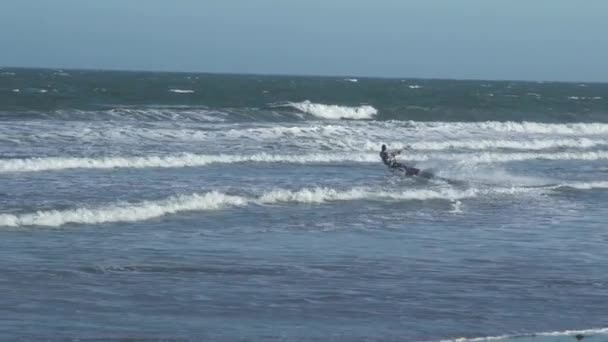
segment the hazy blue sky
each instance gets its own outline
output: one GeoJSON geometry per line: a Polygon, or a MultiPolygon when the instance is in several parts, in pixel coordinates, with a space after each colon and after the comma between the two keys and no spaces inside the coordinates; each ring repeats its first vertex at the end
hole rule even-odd
{"type": "Polygon", "coordinates": [[[0,0],[0,66],[23,66],[224,72],[456,78],[562,80],[608,81],[608,0],[253,0],[0,0]]]}

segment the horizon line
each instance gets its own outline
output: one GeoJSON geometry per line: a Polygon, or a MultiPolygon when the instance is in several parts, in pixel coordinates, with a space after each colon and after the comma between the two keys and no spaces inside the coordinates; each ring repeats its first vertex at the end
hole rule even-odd
{"type": "Polygon", "coordinates": [[[7,69],[17,69],[77,71],[109,72],[157,73],[186,74],[198,74],[224,76],[251,76],[274,77],[292,77],[303,78],[307,77],[328,78],[340,78],[390,80],[401,80],[405,79],[410,80],[443,81],[469,81],[492,82],[511,82],[534,83],[563,83],[574,84],[578,83],[593,84],[608,84],[608,81],[590,81],[542,80],[505,79],[463,78],[439,77],[381,76],[364,76],[336,74],[327,75],[313,74],[282,73],[280,72],[273,73],[243,72],[226,72],[194,71],[172,70],[133,69],[111,68],[76,67],[20,66],[0,66],[0,70],[7,69]]]}

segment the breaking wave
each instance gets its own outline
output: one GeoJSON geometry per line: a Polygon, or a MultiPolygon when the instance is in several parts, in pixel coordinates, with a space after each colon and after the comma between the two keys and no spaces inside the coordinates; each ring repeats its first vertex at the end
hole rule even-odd
{"type": "Polygon", "coordinates": [[[608,181],[593,181],[591,182],[578,182],[563,184],[556,185],[551,188],[556,189],[569,189],[567,188],[580,190],[603,189],[608,189],[608,181]]]}
{"type": "MultiPolygon", "coordinates": [[[[343,153],[288,154],[284,155],[263,153],[247,155],[231,155],[227,154],[211,155],[204,155],[185,153],[174,155],[161,156],[81,158],[50,157],[0,160],[0,173],[21,172],[33,172],[72,169],[103,169],[126,168],[168,168],[197,167],[215,164],[254,163],[276,163],[309,164],[350,162],[355,163],[379,163],[379,156],[375,153],[366,153],[348,152],[343,153]]],[[[434,160],[444,160],[465,163],[499,163],[532,160],[582,160],[591,161],[608,159],[608,151],[583,152],[535,153],[531,152],[513,153],[486,152],[478,153],[428,153],[406,152],[400,156],[403,160],[416,162],[434,160]]]]}
{"type": "Polygon", "coordinates": [[[119,204],[95,209],[83,208],[59,211],[58,210],[40,211],[34,213],[17,215],[7,214],[0,214],[0,226],[16,227],[21,226],[46,226],[57,227],[68,223],[89,224],[96,224],[110,222],[131,222],[144,220],[184,211],[219,209],[226,206],[233,205],[237,206],[246,204],[246,199],[238,196],[231,196],[217,192],[211,192],[201,195],[176,196],[160,201],[148,201],[137,204],[119,204]]]}
{"type": "Polygon", "coordinates": [[[169,92],[183,94],[188,94],[196,92],[194,90],[186,89],[170,89],[169,92]]]}
{"type": "MultiPolygon", "coordinates": [[[[544,134],[563,134],[568,135],[603,134],[608,133],[608,124],[602,123],[559,123],[521,122],[510,121],[504,122],[495,121],[475,122],[432,122],[410,121],[402,123],[416,130],[425,129],[423,130],[454,132],[465,130],[471,132],[482,132],[486,130],[498,132],[523,133],[544,134]]],[[[399,121],[392,124],[398,125],[399,121]]]]}
{"type": "Polygon", "coordinates": [[[324,119],[352,119],[356,120],[365,119],[371,119],[378,113],[377,109],[369,105],[365,105],[354,107],[313,103],[307,100],[302,102],[289,102],[286,106],[292,107],[302,112],[324,119]]]}
{"type": "Polygon", "coordinates": [[[199,194],[173,196],[163,200],[155,201],[146,201],[138,203],[120,203],[98,208],[81,208],[66,210],[50,210],[16,215],[12,214],[0,214],[0,226],[16,227],[23,226],[43,226],[58,227],[69,223],[84,224],[96,224],[112,222],[132,222],[145,220],[186,211],[195,211],[216,210],[228,207],[238,207],[252,204],[263,205],[269,205],[281,203],[299,203],[318,204],[335,201],[370,200],[447,200],[451,201],[474,197],[486,193],[505,193],[524,192],[530,190],[522,188],[512,188],[489,190],[470,189],[464,190],[449,189],[431,190],[421,189],[398,192],[380,191],[369,188],[355,188],[347,190],[338,190],[330,188],[307,188],[298,190],[291,190],[277,189],[264,193],[258,197],[235,196],[215,191],[199,194]]]}
{"type": "Polygon", "coordinates": [[[13,172],[30,172],[69,169],[101,169],[124,168],[172,168],[202,166],[213,164],[222,164],[252,162],[279,163],[296,163],[300,164],[309,163],[354,162],[368,162],[377,161],[378,157],[374,154],[359,154],[355,153],[337,154],[278,155],[263,153],[248,155],[201,155],[185,153],[179,155],[165,156],[131,157],[83,158],[65,158],[59,157],[0,160],[0,173],[13,172]]]}
{"type": "Polygon", "coordinates": [[[68,120],[97,121],[111,120],[112,121],[123,121],[127,120],[140,121],[170,121],[175,122],[184,121],[207,122],[224,122],[229,115],[229,113],[202,107],[195,107],[177,108],[168,107],[146,108],[137,108],[120,107],[104,110],[59,110],[49,113],[33,113],[31,114],[42,118],[68,120]]]}
{"type": "MultiPolygon", "coordinates": [[[[589,148],[608,145],[608,140],[604,139],[597,139],[579,138],[577,139],[543,139],[521,140],[492,140],[488,139],[480,140],[461,140],[414,142],[410,144],[396,143],[391,144],[391,147],[398,148],[404,148],[409,146],[417,150],[436,150],[459,149],[481,150],[492,149],[507,149],[530,150],[538,150],[562,148],[589,148]]],[[[365,144],[366,149],[373,150],[377,149],[377,142],[367,141],[365,144]]]]}
{"type": "MultiPolygon", "coordinates": [[[[447,155],[445,159],[450,160],[461,160],[466,163],[486,163],[509,162],[532,160],[583,160],[587,161],[602,160],[608,159],[608,151],[599,151],[597,152],[584,152],[576,153],[572,152],[552,153],[490,153],[490,152],[478,154],[447,155]]],[[[442,159],[439,155],[437,159],[442,159]]],[[[429,160],[428,156],[425,160],[429,160]]]]}
{"type": "Polygon", "coordinates": [[[376,200],[407,201],[445,200],[453,202],[465,199],[491,195],[515,195],[532,192],[557,190],[563,188],[589,189],[602,188],[608,188],[608,182],[595,182],[585,183],[581,182],[533,187],[513,187],[480,189],[476,188],[462,189],[449,188],[433,189],[411,189],[400,191],[389,191],[363,187],[352,188],[347,190],[341,190],[323,187],[307,188],[296,190],[276,189],[265,192],[258,196],[246,196],[234,195],[213,191],[201,194],[179,195],[156,201],[145,201],[137,203],[119,203],[96,208],[81,208],[65,210],[50,210],[21,214],[0,214],[0,226],[14,227],[27,226],[43,226],[58,227],[69,223],[82,224],[96,224],[114,222],[132,222],[141,221],[186,211],[198,211],[217,210],[229,207],[240,207],[248,205],[271,205],[285,203],[312,204],[319,204],[336,201],[376,200]]]}
{"type": "Polygon", "coordinates": [[[501,341],[508,341],[512,340],[517,341],[521,339],[530,339],[544,337],[572,337],[572,341],[576,340],[574,336],[580,335],[584,337],[586,336],[607,335],[608,333],[608,328],[593,328],[595,329],[577,330],[572,330],[548,332],[532,333],[528,334],[506,335],[471,338],[444,339],[437,342],[478,342],[501,341]]]}

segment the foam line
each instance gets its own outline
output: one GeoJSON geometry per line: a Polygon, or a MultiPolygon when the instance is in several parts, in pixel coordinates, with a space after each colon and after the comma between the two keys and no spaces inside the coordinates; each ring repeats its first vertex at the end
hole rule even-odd
{"type": "Polygon", "coordinates": [[[313,163],[352,162],[367,162],[378,161],[378,157],[374,154],[359,154],[355,153],[335,154],[280,155],[262,153],[250,155],[202,155],[183,153],[183,154],[164,156],[130,157],[84,158],[65,158],[61,157],[14,159],[0,160],[0,173],[15,172],[29,172],[70,169],[101,169],[124,168],[173,168],[203,166],[211,164],[225,164],[251,162],[272,163],[296,163],[300,164],[313,163]]]}
{"type": "Polygon", "coordinates": [[[320,118],[327,119],[371,119],[378,113],[377,109],[369,105],[365,105],[354,107],[313,103],[307,100],[302,102],[291,102],[286,105],[320,118]]]}
{"type": "MultiPolygon", "coordinates": [[[[430,190],[425,189],[397,192],[379,191],[368,188],[354,188],[347,190],[340,190],[329,188],[307,188],[298,190],[275,189],[264,193],[257,197],[249,197],[230,195],[215,191],[199,194],[173,196],[159,201],[145,201],[138,203],[119,203],[97,208],[91,208],[85,207],[67,210],[50,210],[21,214],[0,214],[0,226],[16,227],[25,226],[43,226],[58,227],[69,223],[84,224],[96,224],[112,222],[133,222],[145,220],[185,211],[217,210],[228,207],[243,206],[251,204],[264,205],[269,205],[281,203],[295,203],[318,204],[334,201],[375,200],[456,200],[475,197],[488,192],[475,189],[460,190],[452,189],[430,190]]],[[[510,194],[514,191],[529,191],[525,189],[511,190],[505,191],[510,194]]]]}
{"type": "MultiPolygon", "coordinates": [[[[87,158],[72,158],[56,157],[13,159],[0,160],[0,173],[19,172],[32,172],[71,169],[102,169],[125,168],[172,168],[206,166],[212,164],[229,164],[250,162],[263,163],[286,163],[305,164],[351,162],[379,163],[379,156],[375,153],[338,153],[279,155],[263,153],[248,155],[200,155],[187,153],[164,156],[87,158]]],[[[591,152],[531,153],[495,153],[491,152],[477,153],[438,153],[434,154],[416,153],[403,153],[400,158],[407,161],[448,160],[466,163],[497,163],[532,160],[582,160],[591,161],[608,159],[608,151],[591,152]]]]}
{"type": "Polygon", "coordinates": [[[507,341],[512,340],[516,341],[519,339],[541,337],[549,337],[572,336],[572,341],[576,341],[575,336],[580,335],[587,336],[608,335],[608,328],[593,328],[595,329],[577,330],[570,330],[550,332],[546,332],[512,335],[505,335],[470,338],[461,338],[440,340],[439,342],[478,342],[501,341],[507,341]]]}

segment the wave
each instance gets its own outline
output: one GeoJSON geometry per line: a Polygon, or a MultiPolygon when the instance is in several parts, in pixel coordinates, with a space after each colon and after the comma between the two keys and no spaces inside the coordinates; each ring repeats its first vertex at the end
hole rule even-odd
{"type": "Polygon", "coordinates": [[[519,188],[488,190],[471,189],[463,190],[450,189],[432,190],[407,190],[400,192],[379,191],[369,188],[355,188],[347,190],[338,190],[330,188],[307,188],[298,190],[292,190],[278,189],[267,192],[257,197],[250,197],[231,195],[215,191],[199,194],[173,196],[163,200],[155,201],[146,201],[134,204],[130,203],[120,203],[98,208],[81,208],[66,210],[51,210],[20,214],[0,214],[0,226],[14,227],[27,226],[43,226],[58,227],[69,223],[82,224],[96,224],[114,222],[133,222],[145,220],[186,211],[201,211],[222,209],[228,207],[238,207],[252,204],[263,205],[269,205],[281,203],[294,203],[317,204],[335,201],[370,200],[447,200],[451,201],[474,197],[491,192],[500,193],[509,193],[530,191],[529,189],[519,188]]]}
{"type": "Polygon", "coordinates": [[[324,187],[310,188],[305,188],[297,190],[276,189],[265,192],[258,196],[246,196],[234,195],[213,191],[201,194],[179,195],[156,201],[145,201],[138,203],[128,203],[122,202],[98,208],[81,208],[65,210],[50,210],[19,214],[0,214],[0,226],[12,227],[31,226],[41,226],[58,227],[69,223],[82,224],[95,224],[115,222],[136,222],[187,211],[199,211],[218,210],[230,207],[241,207],[249,205],[274,205],[283,203],[312,204],[322,204],[328,202],[366,200],[415,201],[440,200],[449,201],[460,205],[460,200],[492,195],[517,195],[534,192],[552,191],[564,188],[590,189],[601,188],[608,188],[608,182],[578,182],[530,187],[478,188],[459,189],[453,188],[429,189],[409,189],[401,191],[390,191],[364,187],[359,187],[343,190],[324,187]]]}
{"type": "MultiPolygon", "coordinates": [[[[508,140],[504,139],[496,140],[485,139],[479,140],[459,140],[414,142],[410,144],[396,143],[389,144],[390,146],[397,149],[401,149],[409,146],[416,150],[437,150],[460,149],[480,150],[493,149],[540,150],[562,148],[589,148],[608,145],[608,140],[604,139],[597,139],[580,138],[576,139],[543,139],[521,140],[508,140]]],[[[377,149],[378,142],[367,141],[365,144],[366,150],[373,150],[377,149]]]]}
{"type": "Polygon", "coordinates": [[[578,182],[563,184],[559,184],[551,187],[551,188],[556,189],[574,189],[581,190],[604,189],[608,189],[608,181],[594,181],[590,182],[578,182]]]}
{"type": "Polygon", "coordinates": [[[179,195],[156,201],[145,201],[138,203],[128,203],[122,202],[98,208],[81,208],[65,210],[50,210],[19,214],[0,214],[0,226],[10,227],[33,226],[41,226],[58,227],[69,223],[80,224],[97,224],[115,222],[134,222],[146,220],[180,212],[218,210],[230,207],[241,207],[249,205],[270,205],[294,203],[301,204],[322,204],[328,202],[366,200],[413,201],[441,200],[453,202],[460,206],[460,200],[492,195],[518,195],[531,192],[548,191],[570,187],[583,189],[608,188],[608,182],[597,182],[595,183],[570,183],[532,187],[513,187],[480,189],[476,188],[462,189],[449,188],[433,189],[411,189],[400,191],[379,190],[366,187],[360,187],[343,190],[324,187],[310,188],[305,188],[297,190],[276,189],[265,192],[258,196],[246,196],[234,195],[213,191],[201,194],[179,195]]]}
{"type": "MultiPolygon", "coordinates": [[[[486,163],[509,162],[532,160],[583,160],[587,161],[602,160],[608,159],[608,151],[600,151],[596,152],[580,152],[576,153],[572,152],[552,153],[495,153],[467,154],[457,155],[459,154],[448,155],[444,158],[437,156],[438,159],[454,160],[458,160],[464,163],[486,163]]],[[[423,160],[431,159],[427,157],[423,160]]]]}
{"type": "Polygon", "coordinates": [[[589,97],[581,96],[569,96],[568,99],[573,100],[602,100],[602,97],[598,96],[589,97]]]}
{"type": "Polygon", "coordinates": [[[568,135],[498,134],[492,131],[457,129],[452,132],[434,131],[426,128],[394,125],[390,127],[382,122],[364,121],[335,122],[331,124],[315,122],[286,125],[259,124],[255,125],[229,124],[224,121],[232,114],[215,112],[203,109],[186,111],[173,108],[160,109],[142,111],[134,109],[111,110],[104,113],[82,113],[81,116],[93,115],[101,115],[119,118],[120,122],[87,122],[75,121],[63,122],[33,121],[26,124],[18,123],[12,124],[0,129],[0,139],[11,139],[33,143],[58,141],[74,144],[75,140],[90,143],[123,143],[206,142],[241,148],[243,144],[251,147],[255,146],[287,143],[291,146],[312,151],[329,151],[374,152],[378,150],[380,144],[385,143],[391,148],[398,149],[410,146],[417,151],[468,150],[531,150],[535,151],[557,149],[577,150],[608,146],[606,135],[581,137],[568,135]],[[163,118],[171,117],[193,121],[183,125],[162,122],[163,118]],[[123,119],[128,118],[151,120],[160,122],[147,122],[142,128],[139,120],[127,122],[123,119]]]}
{"type": "Polygon", "coordinates": [[[111,222],[132,222],[145,220],[169,214],[185,211],[218,209],[232,205],[237,206],[246,204],[247,200],[243,197],[227,195],[219,192],[210,192],[202,195],[197,194],[176,196],[160,201],[149,201],[136,204],[118,204],[96,209],[82,208],[60,211],[56,210],[40,211],[33,213],[17,215],[7,214],[0,214],[0,226],[16,227],[23,226],[45,226],[58,227],[68,223],[89,224],[97,224],[111,222]]]}
{"type": "Polygon", "coordinates": [[[408,128],[414,131],[432,131],[449,133],[451,134],[462,131],[469,132],[480,132],[489,131],[507,133],[546,134],[581,135],[591,135],[604,134],[608,133],[608,124],[596,122],[588,123],[546,123],[522,121],[523,122],[509,121],[459,122],[429,121],[404,121],[391,120],[381,123],[388,128],[403,127],[408,128]]]}
{"type": "Polygon", "coordinates": [[[278,163],[294,163],[298,164],[313,163],[354,162],[374,162],[379,160],[375,154],[360,154],[354,153],[332,154],[281,155],[262,153],[250,155],[201,155],[184,153],[179,155],[163,156],[131,157],[83,158],[66,158],[60,157],[13,159],[0,160],[0,173],[17,172],[32,172],[71,169],[101,169],[124,168],[170,168],[204,166],[211,164],[225,164],[251,162],[278,163]]]}
{"type": "Polygon", "coordinates": [[[330,201],[340,201],[370,199],[414,200],[431,200],[435,199],[456,200],[473,197],[482,191],[476,189],[460,190],[452,189],[430,190],[422,189],[399,192],[387,191],[380,191],[367,188],[356,188],[345,191],[341,191],[329,188],[315,188],[313,189],[304,189],[295,191],[280,189],[269,192],[261,196],[258,201],[264,204],[272,204],[282,202],[307,203],[314,203],[318,204],[330,201]]]}
{"type": "Polygon", "coordinates": [[[291,107],[292,107],[302,112],[324,119],[352,119],[356,120],[363,119],[371,119],[378,113],[377,109],[369,105],[365,105],[354,107],[313,103],[307,100],[302,102],[291,102],[285,105],[291,107]]]}
{"type": "Polygon", "coordinates": [[[196,91],[189,89],[170,89],[169,92],[183,94],[188,94],[193,93],[196,91]]]}
{"type": "MultiPolygon", "coordinates": [[[[345,162],[360,163],[379,163],[379,158],[376,153],[349,153],[292,154],[284,155],[262,153],[247,155],[230,155],[226,154],[212,155],[203,155],[187,153],[163,156],[121,157],[88,158],[50,157],[0,160],[0,173],[32,172],[73,169],[103,169],[126,168],[168,168],[197,167],[215,164],[254,163],[285,163],[298,164],[341,163],[345,162]]],[[[478,153],[438,153],[434,154],[414,153],[404,153],[399,158],[412,162],[419,162],[433,160],[442,160],[453,161],[467,164],[498,163],[532,160],[582,160],[591,161],[608,159],[608,151],[590,152],[534,153],[494,153],[490,152],[478,153]]]]}
{"type": "Polygon", "coordinates": [[[413,161],[445,160],[459,162],[465,164],[486,164],[525,161],[530,160],[583,160],[587,161],[604,160],[608,159],[608,151],[599,151],[595,152],[577,152],[543,153],[499,153],[493,152],[471,153],[440,153],[432,154],[410,153],[401,153],[400,158],[404,160],[413,161]]]}
{"type": "Polygon", "coordinates": [[[574,341],[576,335],[587,336],[604,335],[608,334],[608,328],[592,328],[594,329],[578,330],[572,330],[548,332],[533,333],[527,334],[506,335],[469,338],[443,339],[438,342],[481,342],[518,340],[528,338],[530,339],[540,337],[563,337],[568,336],[572,337],[572,341],[574,341]]]}
{"type": "Polygon", "coordinates": [[[165,108],[161,107],[153,108],[136,108],[120,107],[111,109],[95,111],[81,110],[60,110],[47,114],[40,114],[39,116],[48,118],[57,119],[82,120],[88,121],[107,120],[107,119],[119,121],[130,120],[138,121],[142,120],[163,121],[181,121],[179,120],[202,122],[224,122],[230,114],[228,113],[201,107],[173,108],[169,107],[165,108]]]}

